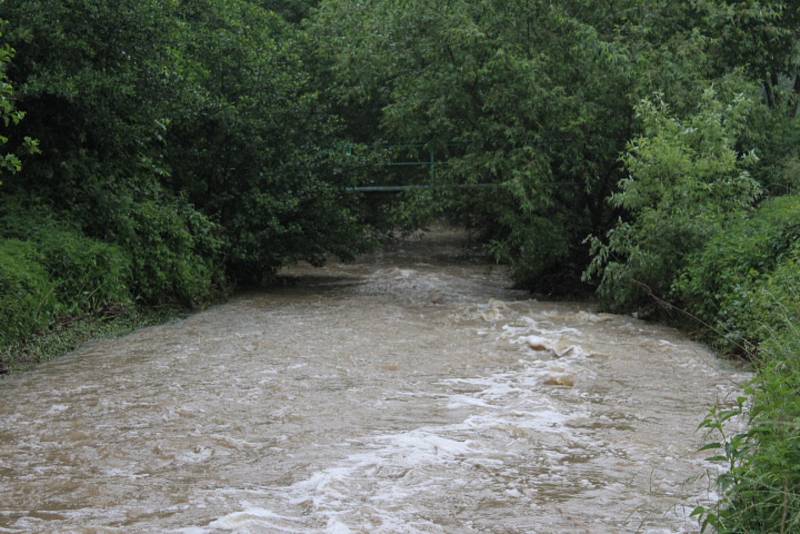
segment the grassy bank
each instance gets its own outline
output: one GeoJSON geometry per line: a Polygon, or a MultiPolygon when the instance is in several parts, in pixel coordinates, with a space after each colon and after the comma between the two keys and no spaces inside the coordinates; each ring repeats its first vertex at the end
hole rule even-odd
{"type": "MultiPolygon", "coordinates": [[[[159,322],[224,295],[223,285],[210,261],[200,257],[201,251],[189,235],[182,232],[179,222],[145,233],[137,231],[134,241],[105,242],[88,236],[79,225],[68,219],[57,219],[44,209],[24,208],[8,200],[0,206],[0,329],[0,374],[23,369],[73,349],[90,338],[127,332],[138,327],[159,322]],[[145,235],[149,243],[139,242],[145,235]]],[[[151,216],[148,225],[158,225],[158,220],[151,216]]]]}
{"type": "Polygon", "coordinates": [[[47,330],[19,341],[7,345],[0,350],[0,374],[11,374],[30,369],[36,365],[57,357],[76,349],[88,341],[95,339],[125,335],[137,329],[162,323],[185,315],[187,310],[175,307],[164,307],[128,310],[121,314],[89,316],[62,319],[47,330]]]}
{"type": "Polygon", "coordinates": [[[687,309],[709,326],[708,338],[723,351],[752,359],[758,374],[747,390],[749,398],[736,409],[722,412],[712,412],[705,426],[717,431],[718,441],[712,444],[718,457],[731,468],[719,481],[723,499],[716,508],[697,510],[704,524],[723,532],[800,532],[800,196],[784,196],[768,201],[752,214],[738,218],[690,259],[687,268],[675,283],[675,294],[687,309]],[[724,419],[745,414],[749,421],[748,431],[738,435],[726,435],[720,430],[724,419]]]}
{"type": "Polygon", "coordinates": [[[709,447],[716,450],[715,458],[729,467],[729,471],[719,477],[722,500],[713,508],[699,508],[695,511],[704,529],[714,527],[717,532],[758,533],[787,533],[800,531],[800,401],[798,394],[800,390],[800,333],[796,324],[782,334],[771,337],[761,345],[757,377],[747,389],[748,399],[742,398],[738,407],[730,410],[712,410],[705,423],[706,427],[716,432],[717,441],[710,443],[709,447]],[[746,432],[734,435],[726,435],[721,428],[729,417],[747,415],[749,424],[746,432]]]}

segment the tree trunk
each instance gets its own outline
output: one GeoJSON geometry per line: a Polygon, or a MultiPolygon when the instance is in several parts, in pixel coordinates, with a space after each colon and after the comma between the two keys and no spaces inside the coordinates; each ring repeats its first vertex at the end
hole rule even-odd
{"type": "Polygon", "coordinates": [[[772,86],[771,86],[769,80],[764,80],[763,85],[769,109],[774,109],[776,104],[772,86]]]}
{"type": "Polygon", "coordinates": [[[796,74],[793,86],[793,94],[792,101],[789,112],[789,118],[794,119],[798,116],[798,111],[800,108],[800,73],[796,74]]]}

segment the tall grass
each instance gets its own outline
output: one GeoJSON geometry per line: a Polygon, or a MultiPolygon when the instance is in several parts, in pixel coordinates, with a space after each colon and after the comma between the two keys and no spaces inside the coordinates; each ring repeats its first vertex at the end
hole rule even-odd
{"type": "MultiPolygon", "coordinates": [[[[763,316],[761,328],[764,337],[754,357],[758,373],[746,391],[750,399],[741,398],[736,408],[727,410],[713,409],[702,426],[715,432],[720,439],[705,448],[717,451],[713,459],[725,462],[729,469],[718,478],[721,498],[715,507],[695,509],[703,530],[713,526],[720,533],[787,533],[800,532],[800,330],[796,308],[785,305],[787,294],[776,294],[766,287],[761,290],[761,299],[772,303],[772,313],[763,316]],[[728,418],[747,415],[749,424],[746,432],[730,435],[725,433],[724,424],[728,418]]],[[[798,301],[797,285],[787,285],[783,287],[794,304],[798,301]]],[[[800,279],[800,271],[795,271],[795,280],[800,279]]]]}

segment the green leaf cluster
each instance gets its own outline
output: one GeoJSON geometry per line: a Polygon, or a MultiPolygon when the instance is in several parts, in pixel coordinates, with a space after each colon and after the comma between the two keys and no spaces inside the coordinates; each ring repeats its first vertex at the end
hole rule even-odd
{"type": "Polygon", "coordinates": [[[724,350],[751,350],[773,336],[776,330],[785,325],[787,316],[792,320],[800,320],[797,285],[800,281],[800,271],[795,271],[800,245],[800,199],[796,196],[781,196],[763,203],[755,212],[736,216],[702,248],[689,256],[686,268],[675,282],[674,291],[676,298],[693,314],[720,333],[716,341],[724,350]]]}
{"type": "Polygon", "coordinates": [[[684,268],[689,255],[703,247],[711,237],[719,233],[732,215],[748,209],[760,195],[761,187],[750,175],[749,168],[757,162],[754,152],[741,153],[735,148],[750,107],[748,99],[741,94],[728,104],[721,102],[712,90],[707,90],[699,109],[685,119],[676,118],[661,99],[644,100],[636,109],[642,125],[642,134],[631,142],[622,158],[629,175],[619,183],[619,190],[610,197],[609,202],[628,214],[608,232],[606,243],[594,237],[592,244],[594,258],[587,271],[587,277],[600,274],[599,294],[615,309],[637,309],[655,298],[667,299],[672,296],[672,283],[684,268]]]}

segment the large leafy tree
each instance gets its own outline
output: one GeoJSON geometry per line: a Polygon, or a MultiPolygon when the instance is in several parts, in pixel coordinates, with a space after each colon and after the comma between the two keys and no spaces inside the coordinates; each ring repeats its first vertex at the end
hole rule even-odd
{"type": "MultiPolygon", "coordinates": [[[[18,137],[32,136],[41,142],[41,155],[30,160],[19,179],[7,185],[8,198],[0,210],[14,219],[19,210],[43,206],[90,236],[119,244],[133,256],[131,290],[138,300],[149,303],[177,300],[189,304],[207,299],[218,272],[216,255],[219,247],[215,226],[185,201],[163,188],[162,179],[170,174],[162,156],[164,137],[172,110],[180,101],[186,87],[179,71],[177,1],[50,0],[10,1],[0,3],[0,15],[9,21],[8,39],[17,53],[7,72],[17,88],[17,105],[28,115],[18,128],[18,137]]],[[[30,217],[30,232],[35,233],[36,217],[30,217]]]]}
{"type": "Polygon", "coordinates": [[[185,60],[184,76],[192,81],[193,93],[185,106],[178,110],[168,132],[168,160],[173,171],[172,188],[185,192],[193,203],[224,226],[229,242],[227,266],[239,281],[258,282],[283,263],[303,259],[320,262],[331,252],[347,257],[360,246],[361,236],[342,190],[351,178],[335,169],[345,150],[336,138],[337,123],[314,90],[298,50],[296,31],[275,13],[244,0],[205,0],[184,3],[179,10],[182,23],[182,55],[185,60]]]}
{"type": "Polygon", "coordinates": [[[671,297],[672,283],[685,266],[688,255],[698,250],[736,214],[749,208],[762,191],[749,172],[756,159],[753,153],[738,153],[736,147],[752,103],[742,95],[735,97],[731,105],[724,104],[712,90],[707,90],[696,112],[685,119],[675,117],[667,105],[660,99],[646,100],[637,107],[637,114],[643,127],[643,133],[632,141],[622,159],[630,173],[610,199],[611,204],[624,209],[627,214],[626,220],[620,219],[609,233],[607,244],[595,239],[593,245],[595,256],[587,275],[600,274],[600,295],[617,309],[633,309],[653,303],[653,297],[664,300],[671,297]]]}
{"type": "Polygon", "coordinates": [[[253,2],[267,9],[275,12],[280,15],[289,22],[294,23],[299,22],[309,15],[311,11],[319,2],[319,0],[253,0],[253,2]]]}
{"type": "Polygon", "coordinates": [[[17,103],[29,116],[18,133],[40,139],[43,152],[7,192],[48,204],[93,236],[117,242],[136,252],[138,292],[153,301],[177,292],[183,300],[195,301],[193,287],[208,287],[224,256],[228,274],[241,281],[261,281],[283,263],[305,258],[319,263],[330,251],[344,256],[361,246],[361,236],[341,189],[345,174],[337,171],[338,154],[335,119],[318,100],[295,46],[297,30],[272,10],[287,7],[246,0],[168,1],[54,0],[10,0],[0,5],[0,14],[10,21],[9,39],[19,52],[8,71],[18,88],[17,103]]]}
{"type": "Polygon", "coordinates": [[[18,52],[8,71],[16,85],[18,106],[29,115],[22,131],[40,140],[44,156],[31,163],[26,175],[25,189],[34,189],[62,205],[71,205],[86,198],[87,190],[98,187],[97,180],[108,180],[112,174],[124,182],[157,160],[157,139],[166,115],[165,105],[174,97],[174,71],[171,66],[176,34],[173,2],[145,1],[78,0],[67,2],[52,0],[10,0],[0,4],[0,14],[9,21],[8,39],[18,52]]]}
{"type": "Polygon", "coordinates": [[[784,0],[703,0],[696,3],[702,26],[709,37],[714,55],[721,70],[744,69],[752,79],[761,81],[765,99],[771,108],[782,107],[792,117],[796,116],[800,102],[800,8],[797,2],[784,0]]]}

